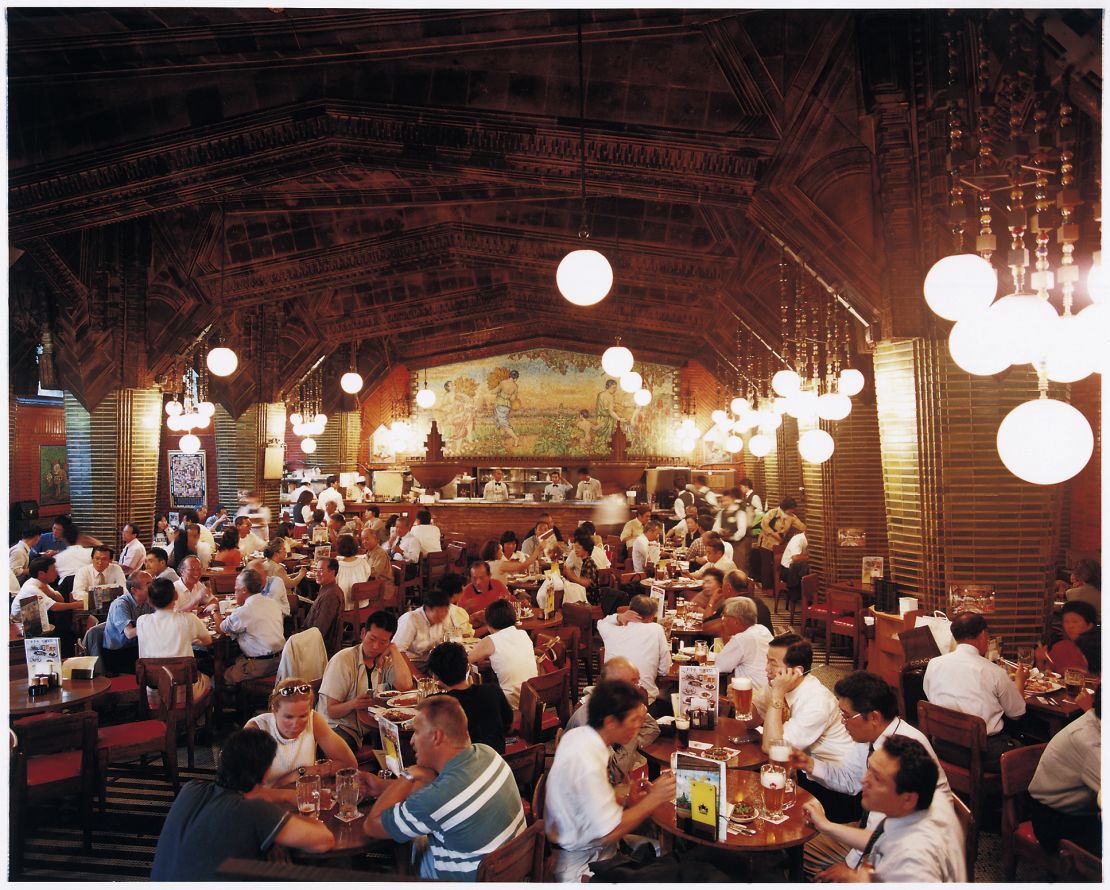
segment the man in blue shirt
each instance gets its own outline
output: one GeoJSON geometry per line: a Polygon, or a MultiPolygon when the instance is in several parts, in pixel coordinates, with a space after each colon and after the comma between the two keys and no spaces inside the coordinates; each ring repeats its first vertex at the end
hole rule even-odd
{"type": "Polygon", "coordinates": [[[67,517],[56,517],[53,522],[51,531],[42,534],[37,542],[31,549],[32,555],[37,556],[43,555],[48,556],[53,556],[67,548],[68,544],[64,536],[65,528],[69,521],[67,517]]]}
{"type": "Polygon", "coordinates": [[[366,777],[372,793],[379,795],[363,827],[368,836],[402,843],[427,834],[428,847],[420,866],[420,877],[434,880],[473,881],[483,858],[521,833],[527,826],[517,785],[509,765],[488,745],[470,743],[466,714],[454,697],[439,695],[426,699],[418,706],[412,741],[417,761],[401,779],[386,781],[374,776],[366,777]]]}
{"type": "Polygon", "coordinates": [[[127,591],[110,603],[106,623],[103,656],[106,668],[116,673],[132,673],[139,654],[136,623],[138,616],[152,613],[154,609],[147,596],[152,577],[147,571],[140,570],[133,573],[127,580],[127,591]]]}

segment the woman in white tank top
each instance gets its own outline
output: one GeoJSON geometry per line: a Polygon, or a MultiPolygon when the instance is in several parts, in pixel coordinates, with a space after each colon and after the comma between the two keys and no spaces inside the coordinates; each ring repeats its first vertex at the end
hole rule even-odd
{"type": "Polygon", "coordinates": [[[289,783],[295,778],[299,769],[313,767],[317,758],[317,745],[331,761],[334,768],[357,767],[355,754],[319,713],[313,710],[315,693],[308,681],[301,678],[288,678],[277,683],[270,699],[270,712],[256,716],[245,724],[244,729],[255,729],[268,733],[277,743],[277,753],[262,782],[263,787],[273,790],[264,795],[265,799],[295,801],[296,791],[292,788],[281,789],[274,787],[289,783]]]}
{"type": "Polygon", "coordinates": [[[489,644],[492,650],[489,654],[490,663],[498,679],[499,684],[513,710],[519,710],[520,689],[523,682],[536,676],[538,672],[532,640],[525,631],[515,626],[516,616],[514,606],[505,600],[498,600],[486,608],[486,622],[494,631],[482,642],[489,644]]]}

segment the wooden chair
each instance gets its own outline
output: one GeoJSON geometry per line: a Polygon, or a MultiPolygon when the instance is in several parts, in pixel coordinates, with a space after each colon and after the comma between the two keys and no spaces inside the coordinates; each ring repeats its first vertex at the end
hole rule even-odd
{"type": "Polygon", "coordinates": [[[555,658],[551,660],[555,667],[568,666],[570,671],[571,696],[577,696],[579,687],[579,654],[581,649],[580,640],[580,632],[577,626],[564,626],[553,628],[546,632],[536,633],[536,649],[545,644],[545,638],[557,638],[560,642],[560,647],[562,651],[562,659],[555,658]]]}
{"type": "Polygon", "coordinates": [[[974,870],[978,849],[978,827],[970,810],[959,797],[953,794],[952,799],[955,814],[963,830],[965,847],[965,862],[967,882],[974,882],[974,870]]]}
{"type": "Polygon", "coordinates": [[[450,559],[447,551],[427,553],[422,559],[422,582],[425,590],[436,587],[449,570],[450,559]]]}
{"type": "Polygon", "coordinates": [[[237,573],[233,572],[228,572],[220,571],[218,572],[212,572],[209,577],[211,582],[214,595],[218,597],[234,594],[237,573]]]}
{"type": "Polygon", "coordinates": [[[512,771],[519,790],[526,817],[532,822],[531,803],[536,784],[545,767],[546,757],[546,747],[542,743],[521,748],[511,752],[507,751],[503,756],[512,771]]]}
{"type": "Polygon", "coordinates": [[[530,744],[541,743],[547,736],[553,736],[558,727],[565,726],[570,717],[570,678],[569,667],[564,667],[550,673],[539,675],[523,682],[521,690],[520,705],[521,722],[519,735],[530,744]]]}
{"type": "Polygon", "coordinates": [[[772,550],[771,582],[773,590],[773,610],[776,615],[778,612],[778,603],[780,596],[788,605],[789,603],[785,579],[782,575],[781,568],[781,558],[785,549],[785,545],[779,545],[772,550]]]}
{"type": "Polygon", "coordinates": [[[193,684],[199,679],[195,656],[141,659],[137,662],[135,680],[141,696],[148,687],[157,688],[157,674],[163,669],[170,672],[177,687],[177,700],[174,704],[174,721],[185,728],[188,757],[188,766],[191,770],[195,764],[195,739],[198,727],[203,726],[210,738],[214,708],[214,695],[212,687],[208,687],[200,697],[195,699],[193,684]]]}
{"type": "Polygon", "coordinates": [[[1002,786],[1000,773],[983,771],[981,753],[986,747],[986,725],[981,717],[966,714],[922,700],[918,705],[918,728],[934,743],[941,741],[953,747],[966,749],[968,753],[968,767],[956,764],[939,757],[940,763],[948,778],[952,790],[967,795],[969,807],[977,824],[981,824],[983,799],[985,795],[999,792],[1002,786]]]}
{"type": "Polygon", "coordinates": [[[643,572],[626,571],[618,575],[622,586],[632,584],[637,584],[646,577],[643,572]]]}
{"type": "Polygon", "coordinates": [[[927,666],[928,660],[916,659],[905,663],[902,667],[900,673],[900,688],[902,703],[902,716],[910,723],[916,726],[918,721],[918,702],[927,701],[923,687],[924,672],[927,666]]]}
{"type": "MultiPolygon", "coordinates": [[[[802,577],[800,587],[801,618],[800,633],[804,638],[807,634],[807,624],[827,625],[830,619],[830,610],[826,594],[820,590],[820,574],[811,572],[802,577]]],[[[793,625],[797,602],[791,604],[790,620],[793,625]]]]}
{"type": "Polygon", "coordinates": [[[476,877],[476,882],[542,882],[546,842],[543,820],[531,823],[525,831],[486,855],[480,862],[476,877]]]}
{"type": "Polygon", "coordinates": [[[584,663],[587,685],[594,685],[594,664],[597,663],[600,671],[600,663],[597,659],[597,640],[595,634],[595,622],[592,615],[592,609],[588,604],[564,603],[562,610],[564,625],[576,627],[579,632],[577,656],[584,663]]]}
{"type": "Polygon", "coordinates": [[[407,577],[408,571],[408,563],[403,560],[394,560],[390,561],[394,574],[395,594],[399,610],[404,611],[410,602],[415,604],[419,601],[420,589],[420,579],[419,572],[411,577],[407,577]]]}
{"type": "Polygon", "coordinates": [[[1000,760],[1002,799],[1002,823],[1001,832],[1004,876],[1007,881],[1015,880],[1018,860],[1024,860],[1050,874],[1056,874],[1062,865],[1059,858],[1042,847],[1037,839],[1028,816],[1030,802],[1028,787],[1035,773],[1040,759],[1047,745],[1040,744],[1020,748],[1004,753],[1000,760]]]}
{"type": "Polygon", "coordinates": [[[547,772],[543,772],[539,776],[536,781],[531,800],[531,805],[532,817],[537,821],[544,819],[546,790],[547,772]]]}
{"type": "Polygon", "coordinates": [[[858,593],[839,589],[835,586],[829,586],[827,593],[827,604],[829,620],[826,621],[825,652],[825,664],[829,664],[832,636],[848,637],[851,641],[854,668],[859,668],[863,647],[862,643],[863,611],[862,596],[858,593]]]}
{"type": "Polygon", "coordinates": [[[1085,882],[1102,883],[1102,864],[1101,859],[1073,842],[1069,840],[1061,840],[1059,847],[1059,856],[1063,869],[1063,874],[1058,876],[1070,882],[1085,882]]]}
{"type": "Polygon", "coordinates": [[[452,540],[447,543],[444,550],[447,554],[447,561],[450,569],[458,572],[465,568],[465,564],[467,555],[467,545],[465,540],[452,540]]]}
{"type": "Polygon", "coordinates": [[[84,850],[91,849],[92,803],[97,772],[96,745],[98,718],[95,712],[83,711],[69,714],[48,714],[40,718],[16,721],[13,727],[18,744],[12,755],[10,778],[11,798],[11,877],[19,875],[22,870],[29,805],[72,795],[80,795],[80,815],[84,850]]]}
{"type": "Polygon", "coordinates": [[[139,721],[100,727],[97,732],[97,753],[100,788],[100,803],[103,811],[106,800],[106,780],[108,764],[141,758],[144,763],[148,754],[161,754],[167,779],[176,795],[179,790],[175,712],[177,684],[171,671],[163,669],[154,672],[147,682],[153,682],[158,690],[159,700],[157,714],[152,717],[147,694],[139,694],[139,721]]]}

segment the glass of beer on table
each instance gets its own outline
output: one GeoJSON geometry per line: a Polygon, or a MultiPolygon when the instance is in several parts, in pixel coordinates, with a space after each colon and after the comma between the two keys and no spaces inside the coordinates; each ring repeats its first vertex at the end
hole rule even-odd
{"type": "Polygon", "coordinates": [[[1082,692],[1086,678],[1086,674],[1084,670],[1076,668],[1067,668],[1064,672],[1064,682],[1067,694],[1074,703],[1078,695],[1082,692]]]}
{"type": "Polygon", "coordinates": [[[312,818],[319,818],[321,781],[320,776],[315,774],[306,774],[296,779],[296,793],[298,810],[302,815],[312,818]]]}
{"type": "Polygon", "coordinates": [[[775,763],[767,763],[760,768],[760,781],[764,813],[766,817],[775,820],[781,818],[784,808],[784,799],[786,784],[786,772],[783,767],[775,763]]]}
{"type": "Polygon", "coordinates": [[[696,662],[700,665],[704,665],[708,656],[708,647],[705,640],[697,640],[695,643],[694,657],[696,662]]]}
{"type": "Polygon", "coordinates": [[[784,789],[784,798],[783,809],[788,809],[793,805],[796,795],[795,786],[790,774],[789,762],[791,753],[791,745],[783,739],[772,739],[768,746],[768,756],[771,763],[782,768],[786,778],[786,783],[784,789]]]}
{"type": "Polygon", "coordinates": [[[735,711],[735,718],[741,720],[752,720],[752,680],[748,677],[733,677],[730,684],[730,690],[735,711]]]}

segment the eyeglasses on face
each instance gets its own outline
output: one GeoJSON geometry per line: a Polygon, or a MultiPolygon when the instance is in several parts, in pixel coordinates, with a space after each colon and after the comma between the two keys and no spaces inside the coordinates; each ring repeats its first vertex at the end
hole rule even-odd
{"type": "Polygon", "coordinates": [[[284,697],[295,695],[304,695],[311,694],[313,690],[312,686],[308,684],[298,684],[296,685],[287,686],[277,690],[278,694],[284,697]]]}
{"type": "Polygon", "coordinates": [[[856,713],[849,715],[842,712],[840,714],[840,718],[843,723],[847,723],[856,718],[864,716],[860,713],[856,713]]]}

